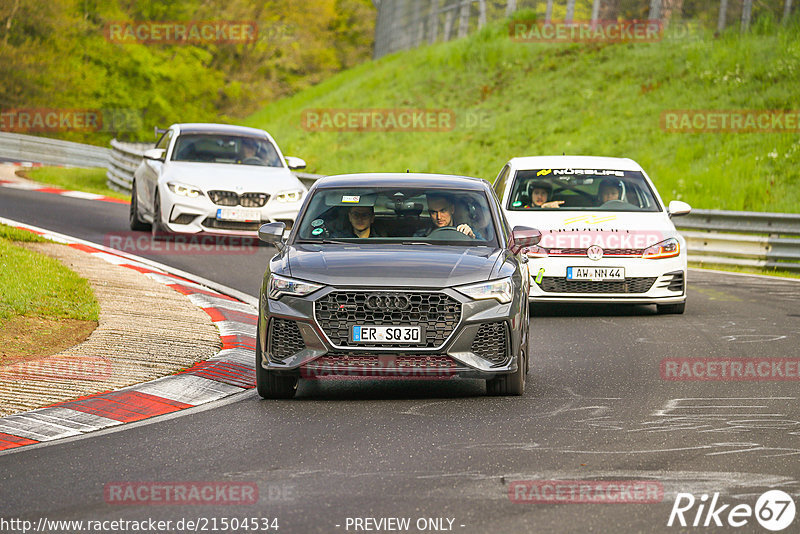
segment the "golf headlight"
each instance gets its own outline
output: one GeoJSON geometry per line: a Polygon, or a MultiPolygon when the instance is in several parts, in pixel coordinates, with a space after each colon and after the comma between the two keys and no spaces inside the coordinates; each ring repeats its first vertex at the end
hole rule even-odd
{"type": "Polygon", "coordinates": [[[203,195],[203,192],[199,189],[195,187],[188,185],[176,182],[170,182],[166,184],[170,190],[174,193],[178,195],[183,196],[190,198],[195,198],[203,195]]]}
{"type": "Polygon", "coordinates": [[[286,191],[278,193],[276,197],[279,202],[295,202],[299,201],[302,197],[303,191],[301,190],[295,190],[291,191],[286,191]]]}
{"type": "Polygon", "coordinates": [[[475,300],[494,299],[503,304],[511,302],[512,298],[512,283],[510,278],[506,278],[497,280],[453,288],[457,291],[475,300]]]}
{"type": "Polygon", "coordinates": [[[305,296],[323,287],[322,285],[292,279],[273,274],[271,274],[269,280],[269,299],[279,299],[282,295],[297,296],[305,296]]]}
{"type": "Polygon", "coordinates": [[[643,252],[643,259],[660,259],[674,257],[680,255],[680,244],[676,238],[670,238],[649,247],[643,252]]]}

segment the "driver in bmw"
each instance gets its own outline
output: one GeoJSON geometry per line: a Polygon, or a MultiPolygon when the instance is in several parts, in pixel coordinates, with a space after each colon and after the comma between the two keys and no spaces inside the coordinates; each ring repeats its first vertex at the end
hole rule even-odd
{"type": "MultiPolygon", "coordinates": [[[[418,230],[414,235],[416,237],[427,236],[435,230],[439,228],[454,227],[453,216],[455,212],[455,203],[450,196],[442,194],[426,194],[429,215],[431,218],[431,227],[418,230]]],[[[469,225],[465,224],[461,224],[454,228],[472,238],[476,238],[475,233],[469,225]]]]}

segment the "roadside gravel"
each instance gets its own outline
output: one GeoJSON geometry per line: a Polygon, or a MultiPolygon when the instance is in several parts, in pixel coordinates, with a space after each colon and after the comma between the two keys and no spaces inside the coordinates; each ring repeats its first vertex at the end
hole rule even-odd
{"type": "Polygon", "coordinates": [[[100,258],[65,245],[46,243],[27,243],[26,248],[54,257],[89,281],[100,306],[99,325],[86,341],[59,353],[39,360],[28,360],[0,367],[0,417],[95,393],[116,389],[175,373],[216,354],[222,345],[219,333],[208,315],[185,296],[132,269],[111,264],[100,258]]]}

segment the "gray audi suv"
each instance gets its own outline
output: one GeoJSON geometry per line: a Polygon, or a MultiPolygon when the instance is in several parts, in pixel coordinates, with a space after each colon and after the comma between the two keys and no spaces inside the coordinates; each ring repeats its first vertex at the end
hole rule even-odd
{"type": "Polygon", "coordinates": [[[283,222],[264,224],[258,236],[280,250],[270,261],[261,286],[255,368],[258,393],[265,398],[293,398],[300,379],[345,378],[476,378],[485,380],[489,395],[523,395],[528,367],[528,304],[529,278],[525,248],[534,246],[541,238],[538,230],[520,227],[510,229],[488,181],[458,176],[404,173],[343,175],[322,178],[313,185],[287,238],[283,222]]]}

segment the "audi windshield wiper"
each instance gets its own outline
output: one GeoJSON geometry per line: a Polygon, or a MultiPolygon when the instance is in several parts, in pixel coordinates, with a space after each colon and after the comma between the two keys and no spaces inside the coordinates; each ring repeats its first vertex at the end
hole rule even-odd
{"type": "Polygon", "coordinates": [[[336,240],[324,239],[322,240],[298,240],[297,243],[308,244],[353,244],[357,242],[353,241],[344,241],[336,240]]]}
{"type": "Polygon", "coordinates": [[[406,245],[425,245],[432,246],[433,244],[429,242],[415,241],[402,241],[401,244],[406,245]]]}

